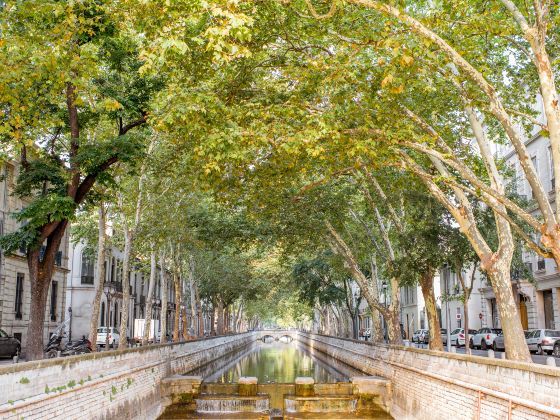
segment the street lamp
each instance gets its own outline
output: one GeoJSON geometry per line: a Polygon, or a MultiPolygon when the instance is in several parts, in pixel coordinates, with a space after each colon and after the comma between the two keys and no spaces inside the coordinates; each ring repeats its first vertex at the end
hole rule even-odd
{"type": "Polygon", "coordinates": [[[115,283],[111,282],[105,282],[103,288],[104,286],[104,292],[106,296],[107,304],[107,311],[105,321],[106,332],[105,343],[105,350],[107,351],[109,348],[109,340],[110,322],[111,302],[112,298],[117,294],[116,290],[115,283]]]}

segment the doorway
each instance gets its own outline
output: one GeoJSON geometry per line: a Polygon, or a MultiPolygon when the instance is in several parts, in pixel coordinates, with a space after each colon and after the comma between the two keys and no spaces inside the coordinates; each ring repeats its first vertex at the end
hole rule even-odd
{"type": "Polygon", "coordinates": [[[526,330],[528,329],[528,315],[526,302],[528,298],[522,295],[519,295],[519,310],[520,318],[522,325],[523,329],[526,330]]]}

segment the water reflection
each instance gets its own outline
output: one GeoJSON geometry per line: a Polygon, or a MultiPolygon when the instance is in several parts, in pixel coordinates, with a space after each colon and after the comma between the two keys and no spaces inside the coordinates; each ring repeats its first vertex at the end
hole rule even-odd
{"type": "Polygon", "coordinates": [[[316,354],[312,355],[305,349],[296,343],[270,342],[263,343],[257,342],[244,353],[233,358],[223,358],[221,365],[212,364],[188,373],[203,376],[205,382],[236,383],[241,376],[252,376],[257,377],[259,383],[293,383],[296,377],[301,376],[313,377],[317,383],[328,383],[348,381],[350,376],[361,375],[359,371],[331,359],[326,363],[316,354]]]}

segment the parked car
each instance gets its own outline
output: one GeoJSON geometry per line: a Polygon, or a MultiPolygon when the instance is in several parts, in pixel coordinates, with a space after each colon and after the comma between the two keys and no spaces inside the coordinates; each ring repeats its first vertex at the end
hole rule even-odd
{"type": "MultiPolygon", "coordinates": [[[[493,350],[498,351],[505,351],[505,341],[503,333],[494,339],[493,350]]],[[[532,330],[530,331],[524,331],[525,335],[526,340],[533,331],[532,330]]]]}
{"type": "Polygon", "coordinates": [[[443,328],[441,328],[440,331],[442,339],[443,346],[447,344],[447,329],[443,328]]]}
{"type": "Polygon", "coordinates": [[[119,333],[117,329],[113,327],[99,327],[97,331],[97,337],[96,344],[99,346],[105,346],[107,340],[106,335],[108,330],[109,335],[108,340],[109,346],[114,347],[119,346],[120,337],[119,333]]]}
{"type": "Polygon", "coordinates": [[[493,347],[493,343],[495,338],[502,333],[502,329],[488,328],[485,327],[480,329],[470,340],[469,347],[472,348],[477,349],[477,348],[485,350],[493,347]]]}
{"type": "Polygon", "coordinates": [[[531,332],[526,339],[529,351],[533,352],[533,351],[540,355],[543,355],[545,351],[548,354],[552,354],[554,345],[557,340],[560,339],[560,330],[538,329],[531,332]]]}
{"type": "Polygon", "coordinates": [[[412,338],[412,342],[421,343],[423,343],[427,338],[425,337],[429,337],[429,333],[427,329],[419,329],[414,332],[412,338]]]}
{"type": "Polygon", "coordinates": [[[425,335],[424,333],[422,343],[425,344],[429,344],[430,335],[429,334],[429,330],[426,330],[425,335]]]}
{"type": "MultiPolygon", "coordinates": [[[[457,328],[451,332],[450,337],[451,343],[453,346],[460,347],[465,345],[465,332],[464,328],[457,328]]],[[[475,330],[469,329],[468,331],[470,336],[474,336],[477,332],[477,330],[475,330]]]]}
{"type": "Polygon", "coordinates": [[[0,357],[13,357],[20,354],[21,349],[21,344],[18,339],[8,335],[4,330],[0,329],[0,357]]]}

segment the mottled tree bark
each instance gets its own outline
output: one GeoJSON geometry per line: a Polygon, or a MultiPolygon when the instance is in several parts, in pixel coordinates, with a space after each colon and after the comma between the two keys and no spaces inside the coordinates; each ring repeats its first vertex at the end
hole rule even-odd
{"type": "Polygon", "coordinates": [[[168,287],[167,276],[165,266],[165,255],[163,251],[160,251],[159,259],[160,263],[161,298],[161,310],[160,314],[161,324],[161,333],[160,342],[167,342],[167,316],[168,294],[168,287]]]}
{"type": "Polygon", "coordinates": [[[90,328],[89,339],[92,344],[93,351],[97,350],[96,341],[97,343],[97,332],[100,314],[100,306],[103,293],[106,270],[105,262],[106,248],[106,218],[104,204],[100,202],[98,213],[98,235],[97,258],[96,264],[97,280],[96,290],[92,304],[92,313],[90,321],[90,328]]]}
{"type": "Polygon", "coordinates": [[[173,342],[180,342],[180,335],[179,331],[180,326],[179,324],[180,319],[181,297],[181,292],[180,277],[178,272],[178,268],[174,264],[173,273],[173,280],[175,296],[175,308],[174,321],[173,342]]]}
{"type": "Polygon", "coordinates": [[[435,269],[430,268],[421,276],[419,281],[424,299],[429,328],[429,348],[433,350],[443,351],[443,347],[440,326],[440,322],[437,310],[437,305],[434,292],[433,281],[435,269]]]}
{"type": "Polygon", "coordinates": [[[217,302],[217,334],[219,335],[223,335],[224,333],[224,307],[222,299],[218,297],[217,302]]]}
{"type": "MultiPolygon", "coordinates": [[[[150,276],[149,281],[148,292],[146,298],[146,310],[145,325],[144,334],[142,340],[142,345],[148,344],[149,340],[149,336],[151,328],[152,314],[154,291],[157,272],[156,253],[152,248],[150,255],[150,276]]],[[[155,341],[155,337],[153,337],[154,343],[155,341]]]]}

